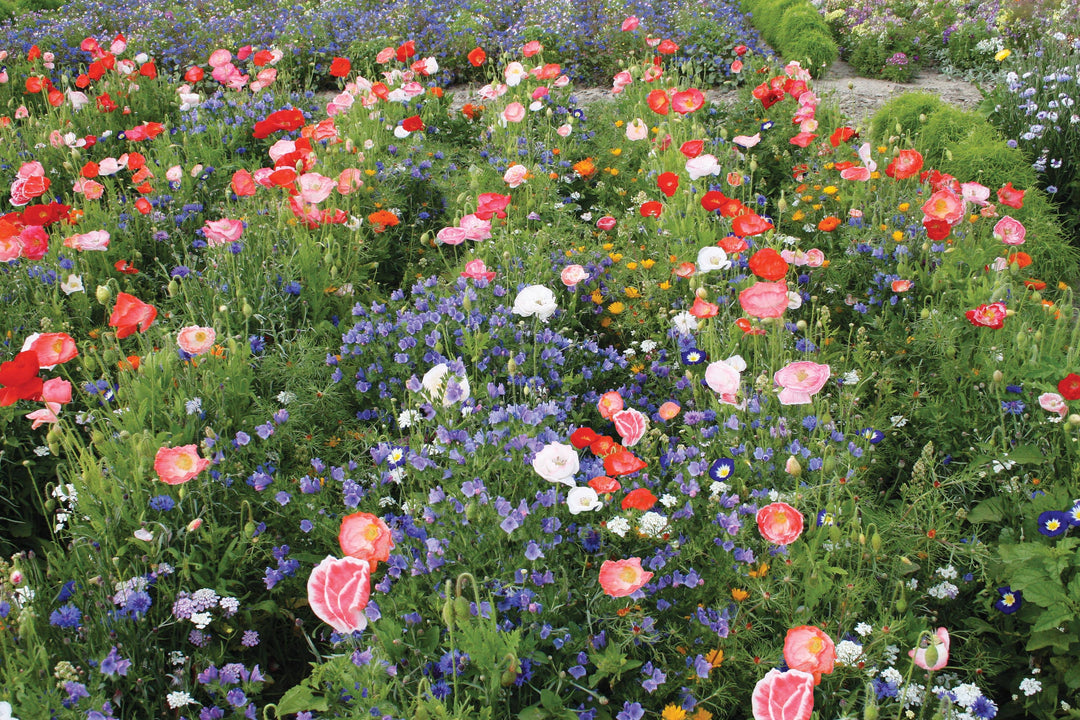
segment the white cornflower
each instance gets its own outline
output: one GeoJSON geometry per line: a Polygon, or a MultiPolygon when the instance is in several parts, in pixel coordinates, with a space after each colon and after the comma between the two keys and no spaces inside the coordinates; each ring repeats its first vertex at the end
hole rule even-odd
{"type": "Polygon", "coordinates": [[[407,428],[420,421],[421,417],[420,413],[415,410],[404,410],[398,416],[397,421],[400,428],[407,428]]]}
{"type": "Polygon", "coordinates": [[[630,529],[629,523],[625,518],[617,517],[609,521],[607,525],[608,530],[623,538],[630,529]]]}
{"type": "Polygon", "coordinates": [[[687,335],[697,329],[698,325],[697,319],[687,311],[681,311],[673,317],[672,321],[675,328],[681,335],[687,335]]]}
{"type": "Polygon", "coordinates": [[[169,693],[166,697],[166,701],[171,709],[175,709],[186,706],[193,702],[193,698],[189,693],[181,691],[176,691],[169,693]]]}
{"type": "Polygon", "coordinates": [[[1031,696],[1041,691],[1042,687],[1041,682],[1034,678],[1025,678],[1020,684],[1019,689],[1023,692],[1025,696],[1031,696]]]}

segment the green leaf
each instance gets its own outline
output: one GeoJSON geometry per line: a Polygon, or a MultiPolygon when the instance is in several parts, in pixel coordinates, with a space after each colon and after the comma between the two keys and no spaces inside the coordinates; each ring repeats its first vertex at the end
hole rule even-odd
{"type": "Polygon", "coordinates": [[[1074,613],[1070,607],[1063,602],[1053,604],[1041,613],[1038,620],[1032,628],[1033,632],[1037,632],[1053,630],[1070,620],[1074,617],[1074,613]]]}
{"type": "Polygon", "coordinates": [[[314,695],[309,687],[302,685],[297,685],[286,692],[276,706],[276,713],[278,718],[304,711],[312,711],[327,712],[328,704],[324,697],[314,695]]]}
{"type": "Polygon", "coordinates": [[[1062,679],[1069,688],[1073,690],[1080,688],[1080,664],[1073,662],[1063,674],[1062,679]]]}
{"type": "Polygon", "coordinates": [[[995,497],[984,501],[975,506],[968,514],[966,519],[970,522],[975,524],[988,523],[998,523],[1004,518],[1003,498],[999,497],[995,497]]]}
{"type": "Polygon", "coordinates": [[[1044,648],[1052,648],[1062,653],[1068,652],[1072,639],[1069,634],[1060,632],[1055,629],[1033,633],[1025,648],[1028,652],[1044,648]]]}
{"type": "Polygon", "coordinates": [[[1045,608],[1049,608],[1055,604],[1067,602],[1068,597],[1057,579],[1027,584],[1021,587],[1025,601],[1028,601],[1045,608]]]}
{"type": "Polygon", "coordinates": [[[1035,446],[1025,445],[1013,449],[1008,455],[1009,459],[1019,464],[1041,464],[1046,459],[1042,452],[1035,446]]]}

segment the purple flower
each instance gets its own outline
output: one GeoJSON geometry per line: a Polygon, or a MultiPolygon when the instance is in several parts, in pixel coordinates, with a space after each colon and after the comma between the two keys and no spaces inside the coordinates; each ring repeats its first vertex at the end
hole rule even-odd
{"type": "Polygon", "coordinates": [[[644,711],[642,707],[639,703],[626,701],[624,704],[623,708],[616,716],[616,720],[639,720],[644,716],[644,711]]]}

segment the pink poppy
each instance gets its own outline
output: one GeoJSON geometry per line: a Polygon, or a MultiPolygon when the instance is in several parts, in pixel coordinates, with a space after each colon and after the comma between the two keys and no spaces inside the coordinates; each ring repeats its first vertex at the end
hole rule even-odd
{"type": "Polygon", "coordinates": [[[800,626],[789,629],[785,639],[783,652],[785,661],[790,668],[811,674],[815,685],[819,683],[822,675],[832,673],[836,655],[833,640],[819,628],[811,626],[800,626]]]}
{"type": "Polygon", "coordinates": [[[635,557],[630,559],[614,561],[608,559],[602,564],[599,575],[599,582],[604,592],[611,597],[626,597],[641,589],[652,578],[653,573],[643,570],[640,558],[635,557]]]}
{"type": "Polygon", "coordinates": [[[517,123],[521,122],[524,118],[526,113],[525,108],[521,103],[515,101],[508,104],[502,113],[502,117],[506,122],[517,123]]]}
{"type": "Polygon", "coordinates": [[[936,219],[945,221],[951,226],[955,226],[964,216],[964,206],[963,199],[948,189],[942,189],[934,193],[921,208],[924,214],[924,219],[936,219]]]}
{"type": "Polygon", "coordinates": [[[236,171],[233,175],[231,182],[231,187],[234,193],[238,197],[253,196],[256,191],[256,186],[253,177],[249,171],[242,169],[236,171]]]}
{"type": "Polygon", "coordinates": [[[437,241],[441,244],[455,246],[461,244],[466,238],[466,232],[463,228],[457,227],[444,227],[436,235],[437,241]]]}
{"type": "Polygon", "coordinates": [[[704,154],[688,159],[685,165],[685,168],[691,180],[698,180],[704,177],[712,175],[718,175],[721,170],[718,160],[713,154],[704,154]]]}
{"type": "Polygon", "coordinates": [[[308,601],[314,613],[337,632],[346,634],[366,628],[367,620],[364,610],[369,602],[371,568],[368,562],[351,557],[339,558],[328,556],[312,570],[307,583],[308,601]]]}
{"type": "Polygon", "coordinates": [[[191,480],[211,465],[211,461],[199,456],[197,446],[193,444],[173,448],[165,447],[159,448],[155,456],[154,467],[161,481],[171,485],[178,485],[191,480]]]}
{"type": "Polygon", "coordinates": [[[496,272],[492,271],[488,271],[486,265],[483,260],[475,259],[466,263],[465,270],[461,272],[461,276],[469,279],[492,281],[496,276],[496,272]]]}
{"type": "Polygon", "coordinates": [[[990,189],[976,182],[961,183],[961,190],[963,199],[968,202],[971,202],[982,207],[987,206],[989,197],[990,189]]]}
{"type": "Polygon", "coordinates": [[[760,132],[750,136],[738,135],[732,138],[733,143],[747,149],[754,147],[760,142],[761,138],[760,132]]]}
{"type": "Polygon", "coordinates": [[[511,197],[507,195],[503,195],[496,193],[483,193],[478,196],[477,209],[473,216],[481,220],[489,221],[493,215],[501,219],[507,217],[506,208],[510,203],[511,197]]]}
{"type": "Polygon", "coordinates": [[[348,168],[341,171],[338,177],[337,184],[337,189],[340,195],[346,196],[363,186],[363,171],[356,168],[348,168]]]}
{"type": "Polygon", "coordinates": [[[671,108],[677,113],[681,115],[687,114],[701,108],[704,104],[704,96],[702,92],[695,88],[690,88],[684,91],[679,91],[674,93],[671,99],[671,108]]]}
{"type": "Polygon", "coordinates": [[[231,61],[233,55],[228,50],[222,49],[217,49],[211,53],[208,64],[214,68],[220,67],[231,61]]]}
{"type": "Polygon", "coordinates": [[[524,57],[531,57],[536,55],[543,50],[543,46],[537,41],[533,40],[526,43],[522,48],[522,53],[524,57]]]}
{"type": "Polygon", "coordinates": [[[718,394],[721,402],[733,405],[737,403],[737,397],[741,384],[741,373],[739,369],[725,361],[717,361],[707,365],[705,373],[705,380],[708,387],[718,394]]]}
{"type": "Polygon", "coordinates": [[[993,229],[993,236],[1007,245],[1020,245],[1024,243],[1026,232],[1024,225],[1010,216],[1007,215],[998,220],[993,229]]]}
{"type": "Polygon", "coordinates": [[[830,377],[830,367],[826,364],[820,364],[809,361],[795,361],[774,373],[774,381],[783,388],[778,395],[781,405],[809,404],[811,400],[811,396],[819,391],[830,377]]]}
{"type": "Polygon", "coordinates": [[[41,260],[48,251],[48,246],[49,236],[42,226],[36,225],[29,225],[23,228],[19,234],[19,241],[22,247],[22,255],[28,259],[33,260],[41,260]]]}
{"type": "Polygon", "coordinates": [[[755,720],[809,720],[813,711],[814,700],[813,696],[814,686],[813,675],[794,669],[782,672],[774,667],[756,685],[752,694],[752,710],[755,720]]]}
{"type": "Polygon", "coordinates": [[[868,168],[860,166],[848,168],[841,171],[841,177],[846,180],[858,181],[865,182],[871,180],[871,172],[868,168]]]}
{"type": "Polygon", "coordinates": [[[597,220],[596,225],[599,230],[609,231],[614,229],[617,224],[616,218],[609,216],[604,216],[597,220]]]}
{"type": "Polygon", "coordinates": [[[968,310],[965,314],[966,318],[974,325],[996,329],[1001,329],[1007,316],[1007,310],[1004,302],[997,302],[989,304],[983,304],[972,310],[968,310]]]}
{"type": "Polygon", "coordinates": [[[621,24],[621,31],[626,32],[632,32],[638,28],[640,21],[636,16],[630,16],[625,18],[621,24]]]}
{"type": "Polygon", "coordinates": [[[529,174],[528,170],[525,166],[518,164],[513,164],[505,171],[503,179],[511,189],[516,188],[525,183],[529,174]]]}
{"type": "Polygon", "coordinates": [[[804,526],[804,516],[796,509],[787,503],[777,502],[765,506],[757,511],[756,519],[759,531],[764,539],[776,545],[788,545],[794,542],[801,534],[804,526]]]}
{"type": "Polygon", "coordinates": [[[317,173],[306,173],[300,177],[298,182],[301,199],[306,203],[313,204],[317,204],[326,199],[335,188],[337,184],[333,179],[323,176],[317,173]]]}
{"type": "Polygon", "coordinates": [[[177,339],[178,346],[187,354],[193,356],[198,356],[210,351],[216,339],[216,332],[212,327],[186,326],[179,331],[177,339]]]}
{"type": "Polygon", "coordinates": [[[108,232],[103,230],[98,230],[82,234],[77,234],[65,239],[63,246],[81,251],[104,251],[108,248],[110,240],[110,236],[108,232]]]}
{"type": "Polygon", "coordinates": [[[1068,407],[1063,396],[1057,393],[1049,392],[1039,395],[1038,400],[1040,407],[1048,412],[1055,413],[1063,419],[1067,413],[1068,407]]]}
{"type": "Polygon", "coordinates": [[[31,429],[36,429],[45,424],[52,424],[58,422],[58,414],[60,407],[58,403],[47,402],[45,407],[31,412],[23,416],[27,419],[32,421],[31,429]]]}
{"type": "Polygon", "coordinates": [[[219,246],[239,240],[244,230],[244,225],[242,221],[223,218],[222,219],[205,223],[202,229],[208,244],[211,247],[219,246]]]}
{"type": "Polygon", "coordinates": [[[626,409],[614,413],[611,418],[622,440],[622,444],[626,447],[632,447],[638,443],[648,429],[648,419],[640,412],[634,409],[626,409]]]}
{"type": "Polygon", "coordinates": [[[70,382],[58,377],[48,379],[43,383],[41,392],[43,402],[61,405],[70,402],[72,397],[72,386],[70,382]]]}
{"type": "Polygon", "coordinates": [[[458,226],[466,231],[466,239],[473,241],[481,241],[491,238],[491,224],[490,219],[482,219],[475,214],[469,214],[462,217],[458,226]]]}
{"type": "Polygon", "coordinates": [[[610,391],[603,394],[598,403],[598,410],[601,416],[605,419],[612,419],[614,414],[624,409],[624,402],[620,394],[615,391],[610,391]]]}
{"type": "Polygon", "coordinates": [[[586,279],[588,275],[583,266],[577,264],[573,264],[566,267],[561,271],[560,276],[562,282],[567,288],[572,288],[586,279]]]}
{"type": "Polygon", "coordinates": [[[803,131],[798,133],[789,140],[789,143],[805,149],[817,136],[817,134],[803,131]]]}
{"type": "Polygon", "coordinates": [[[786,282],[769,282],[761,281],[741,291],[739,297],[740,305],[747,314],[760,319],[781,317],[787,308],[789,301],[786,282]]]}
{"type": "Polygon", "coordinates": [[[377,562],[388,560],[390,550],[395,546],[390,529],[382,519],[369,513],[359,512],[343,517],[339,532],[339,542],[342,552],[348,556],[369,562],[373,570],[377,562]]]}
{"type": "Polygon", "coordinates": [[[917,666],[925,670],[932,671],[940,670],[946,666],[949,658],[950,638],[947,629],[943,627],[938,627],[933,637],[929,639],[926,646],[909,650],[909,655],[917,666]]]}
{"type": "Polygon", "coordinates": [[[659,406],[657,413],[662,420],[670,420],[676,417],[681,410],[681,406],[677,403],[672,401],[668,401],[659,406]]]}

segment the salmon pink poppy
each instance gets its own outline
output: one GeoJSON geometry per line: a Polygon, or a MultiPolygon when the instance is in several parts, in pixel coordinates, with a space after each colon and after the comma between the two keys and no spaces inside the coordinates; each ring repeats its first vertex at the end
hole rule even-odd
{"type": "Polygon", "coordinates": [[[776,250],[771,248],[763,248],[752,255],[748,264],[750,270],[758,277],[770,281],[778,281],[785,277],[789,268],[788,264],[776,250]]]}
{"type": "Polygon", "coordinates": [[[810,674],[793,668],[783,673],[774,667],[755,685],[751,700],[753,717],[757,720],[809,720],[813,712],[814,700],[814,677],[810,674]]]}
{"type": "Polygon", "coordinates": [[[997,191],[997,195],[998,201],[1002,204],[1018,209],[1022,208],[1023,204],[1023,199],[1026,191],[1017,189],[1013,187],[1011,181],[997,191]]]}
{"type": "Polygon", "coordinates": [[[728,254],[737,254],[747,250],[749,246],[745,239],[736,235],[727,235],[719,240],[717,245],[728,254]]]}
{"type": "Polygon", "coordinates": [[[819,683],[822,674],[828,674],[833,671],[836,654],[834,643],[830,636],[818,628],[811,626],[800,626],[789,629],[786,635],[783,652],[785,661],[789,668],[811,674],[815,685],[819,683]]]}
{"type": "Polygon", "coordinates": [[[817,136],[817,134],[804,131],[798,133],[789,140],[790,144],[795,145],[802,148],[806,148],[817,136]]]}
{"type": "Polygon", "coordinates": [[[689,311],[694,317],[701,319],[718,316],[719,311],[719,305],[709,302],[700,297],[695,297],[694,302],[689,311]]]}
{"type": "Polygon", "coordinates": [[[39,376],[39,361],[37,353],[31,350],[26,350],[17,354],[13,360],[0,363],[0,406],[9,406],[21,399],[34,400],[40,396],[43,386],[43,381],[39,376]]]}
{"type": "Polygon", "coordinates": [[[154,306],[144,302],[127,293],[120,292],[117,296],[113,311],[110,316],[108,323],[111,327],[117,328],[116,339],[123,339],[133,334],[137,330],[143,333],[150,327],[157,315],[157,310],[154,306]]]}
{"type": "Polygon", "coordinates": [[[940,626],[931,638],[926,642],[925,646],[909,650],[909,655],[913,660],[914,664],[927,671],[935,671],[943,669],[949,662],[950,637],[946,628],[940,626]]]}
{"type": "Polygon", "coordinates": [[[624,409],[624,403],[623,399],[619,393],[615,391],[610,391],[603,394],[598,402],[598,410],[601,416],[605,419],[612,419],[615,414],[624,409]]]}
{"type": "Polygon", "coordinates": [[[234,193],[238,197],[243,197],[255,195],[256,187],[252,174],[248,170],[242,169],[236,171],[233,175],[231,182],[231,187],[234,193]]]}
{"type": "Polygon", "coordinates": [[[164,446],[158,449],[155,457],[154,468],[160,480],[166,484],[175,485],[186,483],[197,476],[211,465],[211,460],[199,457],[197,445],[193,444],[171,448],[164,446]]]}
{"type": "Polygon", "coordinates": [[[177,338],[177,344],[183,352],[191,356],[199,356],[209,351],[213,346],[216,339],[216,332],[212,327],[192,326],[186,326],[179,331],[177,338]]]}
{"type": "Polygon", "coordinates": [[[605,474],[612,477],[616,477],[628,475],[635,473],[647,467],[647,463],[638,458],[631,452],[618,446],[615,451],[603,458],[604,468],[605,474]]]}
{"type": "Polygon", "coordinates": [[[72,386],[70,382],[58,377],[54,377],[44,382],[41,391],[41,399],[45,402],[60,405],[70,402],[72,398],[72,386]]]}
{"type": "Polygon", "coordinates": [[[52,369],[58,364],[63,364],[77,356],[78,352],[74,339],[65,332],[37,334],[29,337],[23,346],[22,350],[31,350],[36,353],[40,369],[52,369]]]}
{"type": "Polygon", "coordinates": [[[868,168],[860,166],[856,166],[845,169],[841,171],[841,178],[847,180],[863,182],[871,180],[872,174],[868,168]]]}
{"type": "Polygon", "coordinates": [[[797,361],[788,364],[774,374],[774,381],[783,388],[778,395],[781,405],[809,404],[811,400],[811,396],[819,392],[830,376],[830,366],[826,364],[820,364],[809,361],[797,361]]]}
{"type": "Polygon", "coordinates": [[[460,273],[462,277],[478,280],[492,281],[498,273],[488,270],[483,260],[479,259],[474,259],[466,263],[465,270],[460,273]]]}
{"type": "Polygon", "coordinates": [[[658,408],[657,413],[661,419],[667,421],[675,418],[681,410],[681,406],[677,403],[672,401],[667,401],[658,408]]]}
{"type": "Polygon", "coordinates": [[[732,230],[734,234],[744,237],[749,237],[758,235],[773,229],[773,225],[756,213],[750,212],[738,216],[733,219],[732,226],[732,230]]]}
{"type": "Polygon", "coordinates": [[[944,220],[954,227],[964,216],[964,206],[963,199],[947,188],[933,193],[921,209],[927,218],[944,220]]]}
{"type": "Polygon", "coordinates": [[[789,300],[787,292],[787,286],[785,282],[774,282],[760,281],[741,291],[739,295],[740,305],[747,314],[760,319],[781,317],[787,308],[789,300]]]}
{"type": "Polygon", "coordinates": [[[599,574],[599,582],[604,592],[611,597],[624,597],[629,596],[641,589],[653,577],[653,573],[646,571],[641,567],[641,558],[635,557],[630,559],[614,561],[608,559],[602,564],[599,574]]]}
{"type": "Polygon", "coordinates": [[[1002,329],[1007,313],[1006,306],[1002,301],[989,304],[984,304],[979,306],[975,309],[969,310],[965,313],[965,317],[974,325],[994,329],[1002,329]]]}
{"type": "Polygon", "coordinates": [[[339,558],[328,556],[312,570],[307,582],[308,602],[316,616],[339,633],[347,634],[367,628],[367,619],[364,610],[369,602],[371,566],[368,562],[351,557],[339,558]]]}
{"type": "Polygon", "coordinates": [[[914,285],[914,281],[904,279],[893,280],[891,284],[891,290],[895,293],[905,292],[911,289],[914,285]]]}
{"type": "Polygon", "coordinates": [[[765,506],[758,510],[756,520],[760,534],[767,541],[774,544],[784,546],[791,544],[801,535],[804,527],[804,519],[802,514],[796,509],[787,503],[777,502],[765,506]]]}
{"type": "Polygon", "coordinates": [[[624,446],[632,447],[638,443],[648,429],[648,419],[640,412],[634,409],[626,409],[614,413],[611,418],[624,446]]]}
{"type": "Polygon", "coordinates": [[[345,516],[342,520],[339,531],[339,542],[342,552],[346,555],[370,563],[373,571],[377,562],[388,561],[390,550],[395,546],[390,529],[380,517],[364,512],[358,512],[345,516]]]}
{"type": "Polygon", "coordinates": [[[914,176],[919,173],[923,166],[923,158],[918,151],[911,149],[902,149],[898,154],[886,167],[885,174],[897,180],[903,180],[914,176]]]}
{"type": "Polygon", "coordinates": [[[244,230],[244,225],[242,221],[225,218],[214,221],[207,221],[202,228],[207,244],[211,247],[219,246],[239,240],[244,230]]]}

